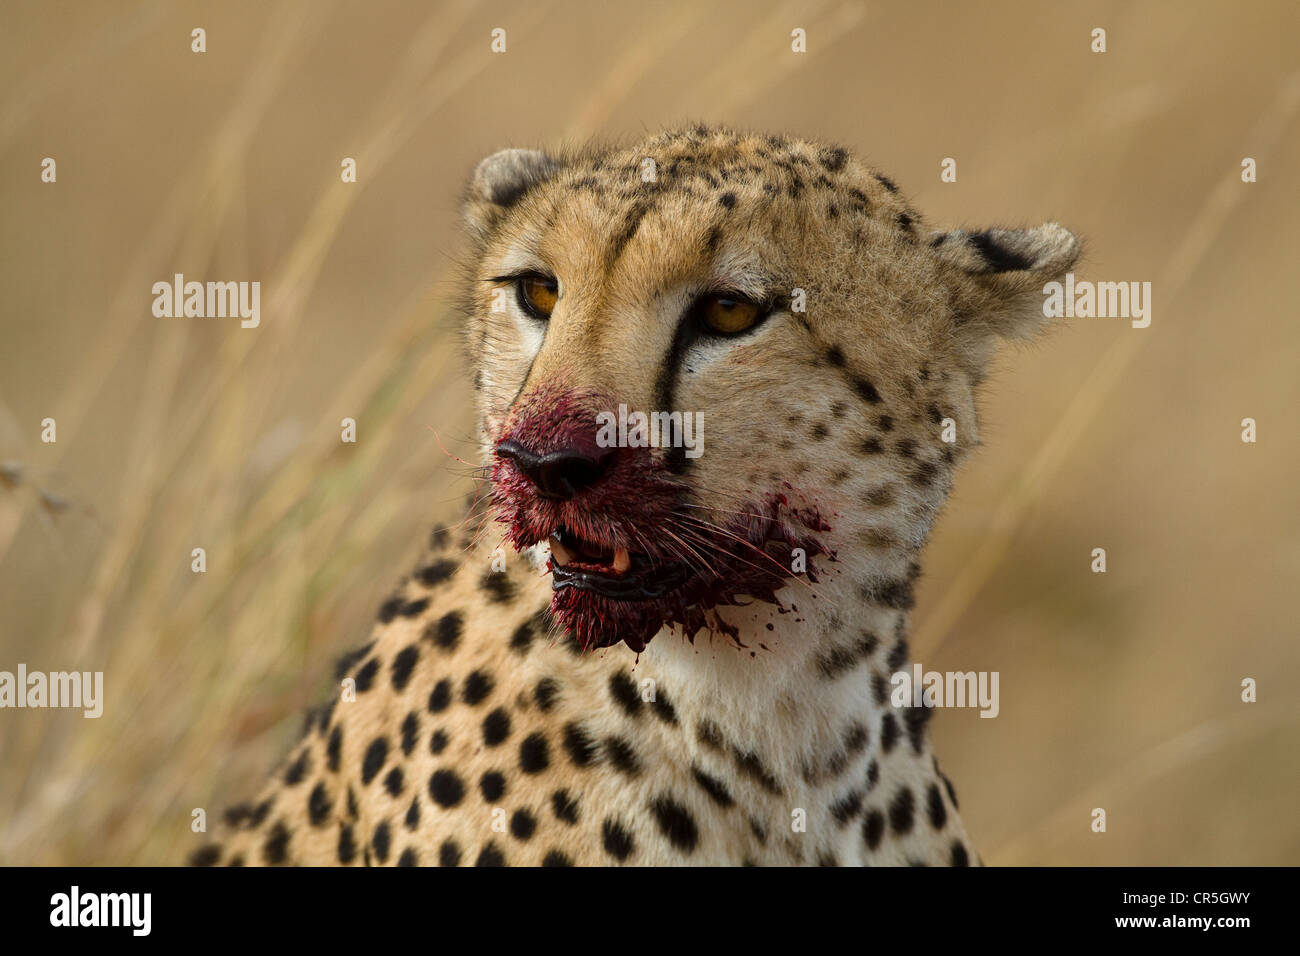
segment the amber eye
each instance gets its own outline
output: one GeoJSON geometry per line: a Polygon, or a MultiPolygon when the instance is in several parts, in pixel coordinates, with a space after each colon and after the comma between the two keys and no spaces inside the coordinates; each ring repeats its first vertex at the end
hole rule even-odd
{"type": "Polygon", "coordinates": [[[720,335],[735,335],[750,329],[763,316],[763,310],[759,305],[737,296],[722,294],[715,294],[703,298],[697,304],[697,313],[701,322],[708,331],[720,335]]]}
{"type": "Polygon", "coordinates": [[[526,275],[518,279],[518,292],[521,305],[528,313],[539,319],[549,319],[558,299],[558,282],[553,278],[540,275],[526,275]]]}

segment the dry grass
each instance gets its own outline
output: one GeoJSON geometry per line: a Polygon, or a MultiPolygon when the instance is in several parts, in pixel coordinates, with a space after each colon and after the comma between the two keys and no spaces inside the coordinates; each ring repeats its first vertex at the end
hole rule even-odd
{"type": "Polygon", "coordinates": [[[1300,567],[1294,490],[1297,327],[1288,274],[1300,236],[1277,212],[1296,208],[1297,88],[1287,43],[1298,23],[1290,5],[1103,4],[1064,13],[1006,4],[948,13],[860,3],[626,5],[587,14],[574,5],[252,4],[29,7],[13,10],[0,49],[0,180],[6,184],[0,267],[8,297],[0,359],[0,459],[22,463],[0,488],[0,667],[104,670],[109,702],[99,721],[51,711],[4,711],[0,726],[0,861],[16,863],[170,862],[191,846],[190,809],[246,793],[279,756],[304,707],[321,694],[333,653],[363,636],[374,608],[435,520],[453,519],[471,485],[441,447],[466,454],[470,424],[449,292],[456,264],[455,207],[461,181],[479,155],[503,145],[628,134],[689,118],[795,131],[846,142],[887,168],[935,220],[1061,219],[1088,234],[1091,277],[1154,281],[1156,317],[1148,331],[1094,319],[1010,359],[989,393],[984,454],[963,476],[932,550],[915,643],[926,666],[1001,671],[1003,715],[941,714],[939,748],[988,862],[1276,863],[1300,858],[1300,825],[1290,822],[1297,770],[1294,582],[1300,567]],[[262,328],[151,317],[149,286],[170,274],[262,280],[262,328]],[[1086,830],[1090,807],[1107,807],[1113,832],[1100,838],[1086,830]],[[1113,568],[1104,579],[1087,573],[1087,553],[1105,545],[1113,568]],[[1261,444],[1241,446],[1236,424],[1248,414],[1260,420],[1261,444]],[[1112,53],[1088,54],[1087,31],[1109,27],[1112,53]],[[784,54],[793,25],[809,31],[809,55],[784,54]],[[1260,160],[1260,184],[1235,181],[1242,155],[1260,160]],[[1240,677],[1260,679],[1261,703],[1237,703],[1240,677]],[[510,53],[487,54],[490,27],[507,27],[510,53]],[[938,184],[940,157],[958,157],[959,184],[938,184]],[[58,158],[58,186],[37,182],[38,160],[58,158]],[[189,29],[207,26],[209,53],[188,52],[189,29]],[[360,183],[338,182],[341,157],[357,157],[360,183]],[[59,442],[41,445],[36,422],[57,418],[59,442]],[[358,419],[358,445],[337,441],[342,417],[358,419]],[[190,550],[207,550],[208,573],[190,573],[190,550]]]}

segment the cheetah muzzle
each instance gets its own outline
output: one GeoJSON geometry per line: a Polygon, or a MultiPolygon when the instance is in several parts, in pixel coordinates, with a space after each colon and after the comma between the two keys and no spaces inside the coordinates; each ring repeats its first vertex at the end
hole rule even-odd
{"type": "MultiPolygon", "coordinates": [[[[740,639],[734,628],[708,614],[715,607],[762,601],[781,606],[776,593],[794,573],[790,555],[800,548],[808,556],[828,553],[815,535],[829,528],[814,509],[792,509],[786,496],[776,493],[741,506],[728,522],[715,525],[702,517],[687,482],[673,471],[671,456],[654,457],[643,448],[596,449],[591,439],[591,426],[602,403],[597,395],[568,396],[558,404],[547,398],[529,403],[497,446],[497,460],[492,471],[494,502],[511,543],[521,551],[544,542],[551,548],[546,564],[552,576],[552,614],[585,650],[624,643],[637,653],[663,628],[678,626],[688,640],[705,628],[740,639]],[[565,449],[540,454],[528,446],[565,449]]],[[[815,565],[805,571],[816,582],[815,565]]]]}

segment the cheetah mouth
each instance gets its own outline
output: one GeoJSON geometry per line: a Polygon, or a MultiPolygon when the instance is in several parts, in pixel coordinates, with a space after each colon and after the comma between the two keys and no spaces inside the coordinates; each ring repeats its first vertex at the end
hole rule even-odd
{"type": "Polygon", "coordinates": [[[621,547],[611,548],[583,538],[570,529],[562,526],[553,531],[548,540],[551,551],[552,590],[556,592],[570,590],[590,592],[615,601],[652,601],[661,599],[685,584],[691,573],[684,564],[668,561],[621,547]]]}

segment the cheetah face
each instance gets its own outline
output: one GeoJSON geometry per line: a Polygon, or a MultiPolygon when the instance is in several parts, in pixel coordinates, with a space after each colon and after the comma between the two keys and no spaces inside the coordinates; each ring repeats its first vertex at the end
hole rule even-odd
{"type": "Polygon", "coordinates": [[[729,608],[758,603],[786,610],[794,594],[847,574],[858,588],[887,587],[909,568],[948,489],[950,466],[975,439],[973,398],[995,332],[1014,333],[1024,325],[1026,296],[1075,258],[1078,243],[1061,228],[919,235],[919,217],[906,207],[893,184],[832,147],[703,130],[664,135],[631,149],[555,158],[534,151],[508,150],[483,160],[469,188],[465,214],[476,250],[464,294],[485,461],[491,472],[495,513],[513,547],[544,555],[553,583],[552,614],[585,648],[625,643],[638,653],[664,626],[677,626],[691,639],[703,627],[741,639],[729,608]]]}

